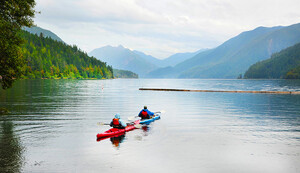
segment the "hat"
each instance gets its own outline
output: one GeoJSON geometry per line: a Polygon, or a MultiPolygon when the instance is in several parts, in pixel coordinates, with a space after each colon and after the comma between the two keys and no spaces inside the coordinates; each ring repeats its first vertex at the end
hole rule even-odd
{"type": "Polygon", "coordinates": [[[118,112],[116,115],[115,113],[115,118],[120,119],[120,114],[118,112]]]}
{"type": "Polygon", "coordinates": [[[147,106],[144,106],[144,109],[147,109],[147,106]]]}

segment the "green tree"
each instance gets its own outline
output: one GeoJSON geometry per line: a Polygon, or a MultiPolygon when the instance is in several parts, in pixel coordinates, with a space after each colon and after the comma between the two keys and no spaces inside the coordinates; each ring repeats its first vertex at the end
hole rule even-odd
{"type": "Polygon", "coordinates": [[[35,12],[34,8],[35,4],[36,4],[34,0],[1,0],[0,3],[0,82],[3,89],[7,89],[7,88],[11,87],[14,80],[19,78],[22,74],[22,70],[25,63],[22,57],[22,51],[20,46],[23,42],[20,33],[22,27],[25,26],[29,27],[33,25],[32,17],[34,17],[35,12]]]}
{"type": "Polygon", "coordinates": [[[295,68],[290,71],[285,75],[285,79],[300,79],[300,66],[299,66],[295,68]]]}

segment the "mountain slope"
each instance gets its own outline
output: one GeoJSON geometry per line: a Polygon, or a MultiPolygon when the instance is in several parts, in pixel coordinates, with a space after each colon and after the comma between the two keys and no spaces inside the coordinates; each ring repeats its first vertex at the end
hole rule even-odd
{"type": "MultiPolygon", "coordinates": [[[[297,44],[284,50],[283,50],[278,53],[273,54],[270,59],[265,60],[257,63],[251,66],[246,72],[244,76],[244,78],[273,78],[271,79],[280,78],[285,78],[288,72],[293,71],[296,71],[296,68],[300,66],[300,43],[297,44]]],[[[292,72],[288,75],[291,76],[292,72]]]]}
{"type": "Polygon", "coordinates": [[[163,67],[164,65],[162,64],[162,60],[156,58],[150,55],[146,55],[145,53],[138,51],[135,50],[132,52],[138,55],[145,60],[151,63],[152,64],[153,64],[158,67],[163,67]]]}
{"type": "MultiPolygon", "coordinates": [[[[180,73],[184,71],[187,67],[188,66],[192,66],[188,64],[197,64],[197,58],[196,61],[192,57],[181,63],[179,63],[175,66],[174,67],[170,66],[162,68],[156,69],[148,73],[146,77],[151,78],[177,78],[180,73]],[[186,65],[187,64],[189,65],[186,65]]],[[[212,51],[214,50],[212,49],[208,50],[206,50],[199,53],[197,55],[201,56],[205,56],[206,55],[212,51]]]]}
{"type": "Polygon", "coordinates": [[[33,27],[29,27],[31,28],[25,27],[22,29],[32,34],[37,34],[39,36],[42,32],[43,36],[44,37],[48,37],[54,40],[58,41],[63,42],[63,40],[55,34],[52,32],[48,30],[35,26],[33,27]]]}
{"type": "Polygon", "coordinates": [[[194,56],[199,53],[204,51],[208,49],[202,49],[195,52],[177,53],[170,56],[164,59],[158,59],[150,55],[147,55],[142,52],[136,51],[132,51],[137,54],[146,60],[150,62],[158,67],[164,67],[173,66],[186,60],[194,56]]]}
{"type": "Polygon", "coordinates": [[[207,51],[209,49],[201,49],[195,52],[178,53],[175,54],[165,59],[163,59],[163,62],[164,66],[174,66],[180,63],[185,61],[190,58],[191,58],[196,55],[200,53],[201,52],[207,51]]]}
{"type": "Polygon", "coordinates": [[[93,56],[102,61],[106,62],[114,67],[118,69],[129,70],[139,75],[139,77],[145,77],[149,73],[156,70],[157,68],[161,68],[175,65],[191,57],[200,52],[204,51],[206,49],[199,50],[195,52],[182,53],[178,53],[171,56],[167,58],[162,60],[146,54],[142,52],[136,50],[132,51],[120,45],[117,47],[107,46],[95,49],[88,54],[91,56],[93,56]]]}
{"type": "MultiPolygon", "coordinates": [[[[250,31],[244,32],[233,38],[223,43],[223,44],[212,50],[201,52],[195,56],[175,66],[171,70],[173,74],[168,77],[179,78],[236,78],[239,74],[243,74],[247,70],[249,66],[259,61],[267,59],[272,54],[295,44],[300,41],[300,23],[286,27],[274,27],[270,28],[260,27],[250,31]]],[[[163,77],[167,74],[170,74],[167,70],[154,77],[163,77]]],[[[161,69],[157,69],[158,72],[161,69]]]]}
{"type": "Polygon", "coordinates": [[[100,60],[108,63],[108,64],[113,66],[113,68],[125,70],[129,70],[137,74],[142,77],[142,76],[151,71],[157,68],[157,66],[156,66],[150,62],[142,58],[138,55],[132,51],[122,46],[115,47],[109,46],[104,46],[106,47],[99,48],[94,50],[89,53],[90,56],[93,56],[100,60]]]}

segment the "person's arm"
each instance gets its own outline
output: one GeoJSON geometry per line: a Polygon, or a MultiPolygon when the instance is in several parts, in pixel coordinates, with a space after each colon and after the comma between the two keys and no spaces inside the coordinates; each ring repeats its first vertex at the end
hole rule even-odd
{"type": "Polygon", "coordinates": [[[127,123],[125,123],[120,119],[119,118],[119,123],[124,127],[128,126],[125,124],[127,123]]]}
{"type": "Polygon", "coordinates": [[[148,114],[151,116],[155,115],[153,114],[155,113],[148,110],[148,114]]]}

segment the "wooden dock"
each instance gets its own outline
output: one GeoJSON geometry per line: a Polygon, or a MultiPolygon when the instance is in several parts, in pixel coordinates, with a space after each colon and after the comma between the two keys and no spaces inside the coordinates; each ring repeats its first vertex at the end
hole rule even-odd
{"type": "Polygon", "coordinates": [[[252,93],[269,94],[300,94],[300,92],[298,91],[235,91],[213,90],[198,90],[182,89],[169,89],[153,88],[139,88],[139,90],[143,90],[160,91],[172,91],[189,92],[218,92],[235,93],[252,93]]]}

